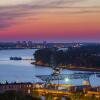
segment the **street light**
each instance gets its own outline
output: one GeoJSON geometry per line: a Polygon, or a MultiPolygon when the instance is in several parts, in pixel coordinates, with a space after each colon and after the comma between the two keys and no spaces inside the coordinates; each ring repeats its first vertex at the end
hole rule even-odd
{"type": "Polygon", "coordinates": [[[71,80],[68,78],[63,79],[67,82],[69,82],[71,80]]]}

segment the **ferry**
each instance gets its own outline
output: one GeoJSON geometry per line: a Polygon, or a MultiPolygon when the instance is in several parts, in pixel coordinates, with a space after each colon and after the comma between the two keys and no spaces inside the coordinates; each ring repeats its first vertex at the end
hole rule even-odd
{"type": "Polygon", "coordinates": [[[22,60],[22,58],[20,57],[10,57],[10,60],[22,60]]]}

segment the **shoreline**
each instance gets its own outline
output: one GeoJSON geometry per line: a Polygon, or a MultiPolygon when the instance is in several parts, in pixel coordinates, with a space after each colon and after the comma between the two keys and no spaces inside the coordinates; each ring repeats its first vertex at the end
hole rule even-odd
{"type": "Polygon", "coordinates": [[[38,48],[0,48],[0,50],[22,50],[27,49],[25,50],[30,49],[40,49],[38,48]]]}
{"type": "MultiPolygon", "coordinates": [[[[60,68],[68,70],[77,71],[85,71],[96,72],[100,72],[100,68],[99,68],[95,67],[97,68],[89,67],[91,68],[87,67],[89,68],[83,67],[81,67],[77,66],[79,67],[73,66],[64,66],[60,67],[60,68]]],[[[33,64],[37,66],[44,67],[50,67],[50,68],[52,67],[46,64],[39,64],[35,62],[30,63],[33,64]]]]}

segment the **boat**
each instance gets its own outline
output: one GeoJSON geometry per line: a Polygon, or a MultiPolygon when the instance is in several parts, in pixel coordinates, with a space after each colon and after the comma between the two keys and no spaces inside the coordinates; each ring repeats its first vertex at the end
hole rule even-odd
{"type": "Polygon", "coordinates": [[[10,57],[10,60],[22,60],[22,58],[20,57],[10,57]]]}

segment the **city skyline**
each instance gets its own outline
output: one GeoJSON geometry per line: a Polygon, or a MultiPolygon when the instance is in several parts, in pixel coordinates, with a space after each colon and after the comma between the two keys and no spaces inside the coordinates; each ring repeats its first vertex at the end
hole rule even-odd
{"type": "Polygon", "coordinates": [[[99,29],[100,23],[100,1],[96,0],[11,0],[11,2],[10,2],[7,0],[2,0],[4,1],[0,1],[0,41],[8,41],[27,40],[43,41],[44,40],[48,41],[67,42],[75,42],[73,41],[80,42],[84,42],[82,41],[91,42],[99,42],[100,36],[100,27],[99,29]]]}

